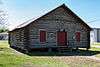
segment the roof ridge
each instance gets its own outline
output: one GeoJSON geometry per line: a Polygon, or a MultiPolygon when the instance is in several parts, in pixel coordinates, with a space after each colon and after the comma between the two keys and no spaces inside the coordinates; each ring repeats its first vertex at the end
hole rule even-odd
{"type": "MultiPolygon", "coordinates": [[[[70,13],[68,14],[71,14],[77,19],[80,21],[82,21],[84,25],[85,24],[90,30],[91,28],[78,16],[68,7],[64,4],[61,5],[55,8],[50,11],[49,10],[46,14],[42,14],[44,15],[38,17],[34,19],[33,18],[21,24],[14,29],[14,30],[17,29],[21,28],[26,26],[39,19],[42,17],[46,16],[47,15],[57,9],[61,7],[62,7],[70,13]]],[[[13,31],[13,30],[12,29],[12,31],[13,31]]]]}

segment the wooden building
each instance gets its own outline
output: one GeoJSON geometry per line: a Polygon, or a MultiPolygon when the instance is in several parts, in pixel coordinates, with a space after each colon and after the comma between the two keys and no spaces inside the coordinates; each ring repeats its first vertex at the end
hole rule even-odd
{"type": "Polygon", "coordinates": [[[14,47],[27,50],[34,49],[47,48],[51,50],[52,49],[59,49],[63,47],[64,48],[84,48],[89,49],[90,47],[90,34],[91,28],[81,19],[74,13],[64,4],[56,8],[44,15],[36,19],[31,21],[27,21],[26,23],[22,24],[15,29],[11,31],[9,31],[9,43],[11,47],[14,47]]]}

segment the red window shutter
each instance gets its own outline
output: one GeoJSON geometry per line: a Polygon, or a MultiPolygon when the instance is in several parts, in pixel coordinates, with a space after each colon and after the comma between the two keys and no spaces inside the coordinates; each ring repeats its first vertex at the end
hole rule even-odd
{"type": "Polygon", "coordinates": [[[76,41],[80,42],[80,37],[81,33],[80,32],[76,32],[76,41]]]}
{"type": "Polygon", "coordinates": [[[40,31],[40,42],[46,42],[46,31],[40,31]]]}

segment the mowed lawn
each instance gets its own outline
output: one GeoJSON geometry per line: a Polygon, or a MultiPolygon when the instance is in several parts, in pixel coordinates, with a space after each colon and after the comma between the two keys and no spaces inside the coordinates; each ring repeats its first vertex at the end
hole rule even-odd
{"type": "MultiPolygon", "coordinates": [[[[100,58],[100,54],[99,53],[95,53],[95,57],[96,56],[98,57],[95,59],[84,57],[86,56],[29,56],[29,55],[18,52],[15,50],[9,47],[8,42],[6,41],[0,41],[0,67],[100,67],[100,62],[99,60],[95,60],[100,58]]],[[[100,48],[91,48],[93,49],[89,49],[94,52],[97,51],[99,52],[100,50],[100,48]]]]}

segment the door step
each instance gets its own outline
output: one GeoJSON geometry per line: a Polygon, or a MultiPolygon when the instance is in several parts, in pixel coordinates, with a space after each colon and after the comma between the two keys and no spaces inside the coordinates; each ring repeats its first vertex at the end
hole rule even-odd
{"type": "Polygon", "coordinates": [[[58,50],[60,52],[67,52],[72,51],[72,49],[67,47],[59,47],[58,50]]]}

